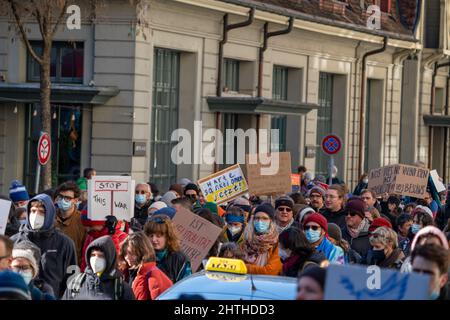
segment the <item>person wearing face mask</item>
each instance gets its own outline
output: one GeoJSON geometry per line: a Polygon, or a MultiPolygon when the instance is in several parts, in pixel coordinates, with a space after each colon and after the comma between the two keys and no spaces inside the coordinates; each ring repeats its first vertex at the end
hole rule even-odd
{"type": "Polygon", "coordinates": [[[55,201],[57,209],[57,213],[55,226],[74,241],[77,257],[77,261],[82,261],[82,251],[86,236],[86,231],[81,222],[81,214],[77,207],[78,200],[80,196],[80,189],[73,181],[69,181],[59,185],[55,192],[55,201]]]}
{"type": "Polygon", "coordinates": [[[305,218],[303,228],[307,239],[310,244],[314,247],[316,251],[321,252],[325,255],[326,259],[331,263],[342,264],[345,262],[343,249],[338,246],[334,245],[328,238],[328,224],[326,219],[322,215],[317,213],[313,213],[305,218]]]}
{"type": "Polygon", "coordinates": [[[31,248],[20,246],[22,244],[17,244],[13,250],[12,254],[13,260],[11,264],[11,269],[22,276],[30,291],[32,300],[55,300],[55,296],[43,292],[34,285],[34,279],[38,276],[39,270],[39,266],[36,260],[31,248]]]}
{"type": "Polygon", "coordinates": [[[310,265],[319,265],[326,259],[325,255],[321,252],[316,251],[314,247],[310,244],[305,235],[304,232],[296,228],[291,227],[282,232],[279,237],[279,255],[283,265],[281,275],[291,277],[297,277],[300,272],[310,265]]]}
{"type": "Polygon", "coordinates": [[[9,189],[9,197],[13,203],[15,208],[26,208],[29,200],[30,199],[26,187],[21,184],[19,180],[15,180],[11,182],[11,185],[9,189]]]}
{"type": "Polygon", "coordinates": [[[398,240],[397,235],[391,228],[387,227],[379,227],[371,233],[369,240],[372,247],[368,252],[366,259],[366,265],[376,265],[382,268],[400,269],[403,262],[405,258],[403,251],[398,247],[398,240]]]}
{"type": "Polygon", "coordinates": [[[449,300],[450,298],[448,274],[450,259],[449,250],[435,244],[418,245],[412,252],[411,258],[412,262],[412,271],[418,273],[425,274],[430,276],[429,291],[429,300],[449,300]]]}
{"type": "Polygon", "coordinates": [[[434,222],[432,217],[432,213],[430,209],[423,206],[419,205],[414,208],[411,214],[413,222],[412,223],[407,234],[408,242],[403,241],[405,255],[410,255],[412,242],[413,240],[420,231],[422,229],[427,226],[433,226],[434,222]]]}
{"type": "Polygon", "coordinates": [[[359,196],[362,195],[362,191],[367,189],[368,185],[368,177],[367,173],[363,173],[360,177],[358,181],[358,183],[353,192],[354,197],[355,196],[359,196]]]}
{"type": "Polygon", "coordinates": [[[135,298],[132,290],[129,284],[125,282],[122,275],[116,266],[117,260],[116,248],[112,239],[108,236],[103,236],[93,241],[87,249],[85,257],[88,264],[84,272],[77,275],[70,280],[63,297],[64,300],[80,300],[91,299],[98,300],[134,300],[135,298]]]}
{"type": "Polygon", "coordinates": [[[255,208],[255,212],[244,231],[244,241],[241,245],[241,249],[243,254],[243,259],[246,263],[248,274],[278,275],[282,272],[282,264],[279,256],[278,247],[278,233],[274,222],[275,210],[270,204],[261,204],[255,208]]]}
{"type": "Polygon", "coordinates": [[[19,232],[11,238],[16,244],[25,241],[29,241],[35,244],[40,250],[43,257],[40,263],[39,272],[39,278],[49,284],[52,288],[57,298],[63,294],[66,288],[66,281],[70,274],[67,273],[68,267],[77,265],[77,262],[74,241],[54,227],[56,211],[51,198],[45,194],[39,194],[28,202],[28,223],[19,232]]]}
{"type": "Polygon", "coordinates": [[[153,196],[151,188],[147,183],[138,183],[135,188],[135,202],[134,217],[142,226],[145,224],[148,217],[148,211],[150,206],[153,202],[153,196]]]}
{"type": "Polygon", "coordinates": [[[239,245],[244,241],[244,230],[246,225],[245,220],[245,214],[243,210],[239,207],[235,206],[232,206],[227,209],[225,216],[225,220],[226,224],[223,230],[222,237],[223,235],[224,242],[233,242],[239,245]]]}

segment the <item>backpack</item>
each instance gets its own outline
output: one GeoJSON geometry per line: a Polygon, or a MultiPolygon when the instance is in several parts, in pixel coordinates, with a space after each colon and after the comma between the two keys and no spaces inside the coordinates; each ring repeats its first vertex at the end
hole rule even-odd
{"type": "MultiPolygon", "coordinates": [[[[86,278],[86,273],[79,273],[73,280],[69,285],[68,288],[70,290],[71,298],[74,300],[79,293],[81,289],[81,287],[84,282],[86,278]]],[[[114,279],[114,300],[121,300],[123,297],[123,277],[119,277],[114,279]]]]}

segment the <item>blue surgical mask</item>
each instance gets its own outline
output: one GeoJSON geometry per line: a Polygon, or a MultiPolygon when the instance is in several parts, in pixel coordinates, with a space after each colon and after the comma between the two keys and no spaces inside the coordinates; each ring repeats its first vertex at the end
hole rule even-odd
{"type": "Polygon", "coordinates": [[[411,232],[414,234],[416,234],[421,228],[419,224],[412,224],[411,227],[411,232]]]}
{"type": "Polygon", "coordinates": [[[321,231],[319,230],[313,231],[315,230],[309,229],[305,232],[305,234],[307,239],[310,243],[314,243],[318,241],[320,241],[319,240],[321,236],[321,231]]]}
{"type": "Polygon", "coordinates": [[[284,261],[285,260],[289,258],[291,256],[292,252],[290,249],[284,249],[280,247],[279,246],[278,251],[280,259],[284,261]]]}
{"type": "Polygon", "coordinates": [[[72,205],[72,203],[63,199],[59,199],[57,202],[58,208],[62,210],[63,211],[67,211],[71,209],[72,205]]]}
{"type": "Polygon", "coordinates": [[[440,291],[433,291],[430,296],[429,299],[430,300],[436,300],[438,299],[440,295],[440,291]]]}
{"type": "Polygon", "coordinates": [[[266,233],[268,231],[270,224],[270,222],[263,221],[257,220],[259,221],[254,221],[254,227],[257,233],[266,233]]]}
{"type": "Polygon", "coordinates": [[[135,199],[136,203],[140,204],[141,205],[145,203],[146,202],[146,198],[145,195],[141,194],[137,194],[136,196],[135,194],[135,199]]]}
{"type": "Polygon", "coordinates": [[[21,219],[19,220],[18,220],[21,226],[22,225],[26,225],[27,223],[27,219],[21,219]]]}

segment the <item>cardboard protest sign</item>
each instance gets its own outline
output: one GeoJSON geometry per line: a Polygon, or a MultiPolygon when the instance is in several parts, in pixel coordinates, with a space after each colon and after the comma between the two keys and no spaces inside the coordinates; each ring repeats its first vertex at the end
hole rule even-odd
{"type": "Polygon", "coordinates": [[[175,215],[172,221],[174,225],[175,230],[181,241],[181,250],[189,257],[193,272],[196,272],[201,263],[223,230],[205,219],[183,208],[180,208],[175,215]]]}
{"type": "Polygon", "coordinates": [[[7,222],[9,215],[12,202],[8,200],[6,200],[0,199],[0,235],[4,235],[6,230],[7,222]]]}
{"type": "Polygon", "coordinates": [[[430,172],[430,176],[433,184],[436,189],[437,192],[439,193],[446,190],[446,189],[445,185],[441,182],[440,178],[436,170],[431,170],[430,172]]]}
{"type": "Polygon", "coordinates": [[[292,189],[291,180],[291,159],[290,152],[284,152],[280,153],[271,153],[270,155],[254,154],[246,154],[246,168],[249,191],[252,195],[269,195],[286,194],[290,193],[292,189]],[[262,158],[265,161],[261,161],[262,158]]]}
{"type": "Polygon", "coordinates": [[[409,196],[419,198],[424,198],[428,181],[429,169],[400,164],[397,164],[371,170],[369,174],[369,178],[368,189],[374,192],[377,196],[385,193],[409,196]]]}
{"type": "Polygon", "coordinates": [[[429,296],[429,276],[427,275],[412,273],[404,273],[391,269],[382,269],[377,266],[337,265],[332,263],[327,269],[324,300],[428,300],[429,296]]]}
{"type": "Polygon", "coordinates": [[[94,176],[88,182],[88,218],[92,220],[105,220],[105,216],[110,215],[116,216],[118,220],[123,220],[130,221],[134,214],[134,204],[135,182],[128,176],[94,176]]]}
{"type": "Polygon", "coordinates": [[[237,164],[230,167],[199,180],[198,179],[198,184],[207,202],[215,202],[219,204],[223,203],[245,194],[248,190],[248,186],[239,164],[237,164]]]}
{"type": "Polygon", "coordinates": [[[291,174],[291,178],[292,192],[299,192],[300,190],[300,175],[298,174],[291,174]]]}

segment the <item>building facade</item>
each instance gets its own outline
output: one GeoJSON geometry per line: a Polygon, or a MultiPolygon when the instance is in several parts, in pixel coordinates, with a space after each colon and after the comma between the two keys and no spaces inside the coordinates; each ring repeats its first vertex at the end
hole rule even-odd
{"type": "MultiPolygon", "coordinates": [[[[380,166],[399,163],[411,164],[418,160],[435,169],[448,180],[450,175],[448,97],[449,70],[448,66],[450,1],[433,0],[421,2],[421,8],[414,8],[415,1],[406,1],[406,7],[397,7],[396,1],[365,1],[363,8],[359,0],[282,1],[208,0],[151,0],[148,12],[148,28],[137,28],[135,11],[126,1],[115,0],[98,10],[96,23],[83,19],[81,29],[72,31],[62,27],[56,35],[52,55],[52,122],[54,184],[77,177],[85,167],[95,167],[98,174],[111,175],[130,174],[138,181],[153,181],[163,189],[183,177],[199,179],[226,165],[202,163],[199,146],[209,144],[215,138],[200,134],[208,129],[279,129],[279,142],[267,140],[266,147],[291,152],[293,170],[302,163],[313,173],[326,175],[328,158],[321,152],[320,143],[325,134],[334,133],[342,137],[343,149],[335,158],[340,177],[354,187],[361,173],[380,166]],[[170,158],[177,143],[171,133],[178,128],[188,129],[192,136],[191,164],[175,165],[170,158]],[[381,7],[381,30],[367,29],[367,7],[374,3],[381,7]],[[224,42],[224,21],[235,28],[228,31],[224,42]],[[378,49],[379,53],[364,57],[366,53],[378,49]],[[266,51],[260,53],[266,37],[266,51]],[[363,61],[366,65],[363,78],[363,61]]],[[[0,192],[7,193],[11,179],[20,179],[30,188],[34,188],[36,161],[36,145],[40,130],[39,121],[38,68],[13,30],[9,30],[7,17],[0,19],[0,72],[4,81],[0,83],[0,192]]],[[[39,49],[39,27],[30,23],[30,38],[39,49]]],[[[232,141],[225,139],[223,156],[228,155],[232,148],[224,150],[232,141]]]]}

